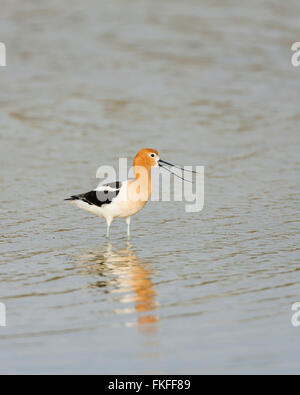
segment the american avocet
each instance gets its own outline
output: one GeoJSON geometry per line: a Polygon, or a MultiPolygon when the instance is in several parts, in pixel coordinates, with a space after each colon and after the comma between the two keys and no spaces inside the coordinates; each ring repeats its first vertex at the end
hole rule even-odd
{"type": "Polygon", "coordinates": [[[89,192],[72,196],[64,200],[68,200],[73,204],[80,208],[92,213],[100,217],[104,217],[107,222],[107,231],[106,236],[109,237],[110,226],[114,218],[125,218],[127,225],[127,235],[130,236],[130,223],[131,217],[142,209],[151,196],[152,185],[151,184],[151,168],[160,166],[168,170],[164,165],[178,167],[160,159],[157,149],[145,148],[139,151],[135,157],[133,162],[133,166],[135,178],[131,180],[127,180],[122,182],[118,181],[111,183],[99,186],[95,189],[89,192]]]}

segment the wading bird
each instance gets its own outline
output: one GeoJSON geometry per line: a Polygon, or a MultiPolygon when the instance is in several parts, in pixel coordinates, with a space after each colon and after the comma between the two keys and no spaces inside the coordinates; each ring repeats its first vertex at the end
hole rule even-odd
{"type": "MultiPolygon", "coordinates": [[[[107,224],[107,231],[106,236],[109,237],[110,226],[114,218],[125,218],[127,225],[127,235],[130,236],[130,223],[131,217],[142,209],[151,196],[152,185],[151,184],[151,168],[160,166],[170,171],[165,165],[183,169],[160,159],[158,153],[155,149],[145,148],[139,151],[135,157],[133,163],[134,174],[135,178],[131,180],[127,180],[122,182],[118,181],[111,183],[99,186],[95,189],[89,192],[72,196],[64,200],[69,200],[73,205],[92,213],[100,217],[105,217],[107,224]]],[[[183,178],[174,173],[176,177],[183,178]]]]}

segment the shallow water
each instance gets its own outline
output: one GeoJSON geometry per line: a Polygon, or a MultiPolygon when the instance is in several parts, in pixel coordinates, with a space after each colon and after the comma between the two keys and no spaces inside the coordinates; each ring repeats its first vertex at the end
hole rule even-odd
{"type": "Polygon", "coordinates": [[[70,8],[65,2],[1,0],[0,39],[7,47],[7,67],[0,69],[0,108],[1,212],[0,300],[7,306],[7,328],[0,328],[0,370],[9,373],[279,373],[299,373],[299,329],[291,325],[291,305],[299,300],[299,171],[300,69],[291,65],[291,43],[300,40],[299,19],[300,6],[298,1],[226,1],[120,1],[73,0],[70,8]],[[151,202],[133,219],[131,240],[126,241],[124,221],[114,221],[110,243],[104,239],[106,223],[63,202],[70,194],[88,191],[96,185],[95,172],[102,163],[117,166],[119,157],[132,157],[143,146],[155,146],[165,160],[183,165],[205,165],[205,207],[201,213],[186,213],[184,202],[151,202]]]}

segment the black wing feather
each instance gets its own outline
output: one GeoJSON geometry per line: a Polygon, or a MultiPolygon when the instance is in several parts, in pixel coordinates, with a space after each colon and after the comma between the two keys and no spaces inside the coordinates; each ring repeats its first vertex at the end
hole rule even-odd
{"type": "Polygon", "coordinates": [[[115,183],[110,183],[102,186],[103,190],[95,190],[85,193],[71,196],[70,198],[64,200],[81,200],[91,205],[95,205],[99,207],[100,207],[105,204],[110,204],[115,197],[119,194],[122,183],[120,182],[113,182],[115,183]],[[107,189],[103,189],[106,187],[108,187],[107,189]]]}

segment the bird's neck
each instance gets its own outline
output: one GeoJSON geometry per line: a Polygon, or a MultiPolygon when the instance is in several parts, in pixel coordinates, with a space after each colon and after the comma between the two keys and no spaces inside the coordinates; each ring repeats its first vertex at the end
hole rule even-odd
{"type": "Polygon", "coordinates": [[[138,166],[134,166],[134,172],[135,176],[134,183],[136,192],[139,196],[140,193],[140,200],[145,201],[149,200],[151,196],[152,189],[151,174],[151,168],[149,168],[138,166]]]}

